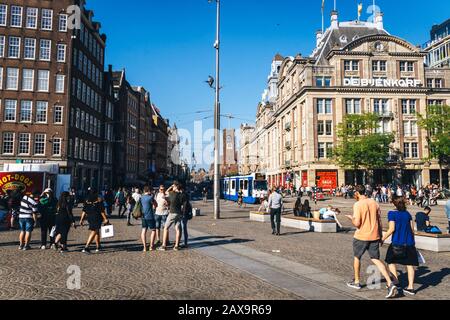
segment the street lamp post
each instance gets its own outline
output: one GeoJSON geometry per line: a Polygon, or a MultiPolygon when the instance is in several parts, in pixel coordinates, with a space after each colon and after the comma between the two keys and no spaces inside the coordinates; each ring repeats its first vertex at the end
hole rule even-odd
{"type": "MultiPolygon", "coordinates": [[[[214,166],[214,217],[216,220],[220,219],[220,126],[220,81],[220,0],[215,0],[217,8],[216,31],[216,40],[214,46],[216,50],[216,73],[215,100],[215,108],[214,125],[215,133],[214,137],[215,141],[214,166]]],[[[214,0],[208,0],[210,3],[214,0]]]]}

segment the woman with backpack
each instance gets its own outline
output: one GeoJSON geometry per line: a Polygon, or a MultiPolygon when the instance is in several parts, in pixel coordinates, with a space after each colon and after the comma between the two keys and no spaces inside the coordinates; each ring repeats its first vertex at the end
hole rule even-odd
{"type": "Polygon", "coordinates": [[[59,248],[60,252],[67,252],[67,240],[69,231],[71,227],[75,227],[75,221],[74,217],[72,213],[71,202],[71,195],[67,192],[63,192],[60,197],[57,207],[57,213],[55,219],[56,227],[55,236],[56,234],[55,243],[56,247],[59,248]]]}
{"type": "Polygon", "coordinates": [[[89,227],[90,234],[85,247],[82,251],[84,253],[90,253],[90,247],[91,243],[95,240],[97,246],[96,248],[96,252],[99,252],[101,248],[100,237],[100,230],[102,226],[102,220],[105,225],[109,224],[109,221],[105,213],[105,209],[103,204],[103,200],[99,196],[97,192],[93,190],[91,190],[85,203],[80,221],[80,226],[83,226],[83,222],[87,216],[89,227]]]}
{"type": "Polygon", "coordinates": [[[419,267],[419,261],[418,252],[415,246],[414,223],[412,216],[407,210],[406,201],[403,197],[398,197],[393,199],[393,203],[397,210],[388,212],[389,229],[382,239],[382,243],[383,243],[392,236],[392,243],[389,247],[385,261],[389,266],[389,270],[393,276],[397,285],[399,282],[396,264],[407,266],[408,278],[408,287],[403,289],[403,293],[410,295],[415,295],[416,293],[414,289],[415,271],[415,267],[419,267]]]}

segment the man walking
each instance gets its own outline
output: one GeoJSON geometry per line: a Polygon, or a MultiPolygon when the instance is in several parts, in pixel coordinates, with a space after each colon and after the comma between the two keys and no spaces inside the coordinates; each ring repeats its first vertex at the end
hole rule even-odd
{"type": "Polygon", "coordinates": [[[275,235],[280,236],[281,213],[283,205],[283,199],[281,195],[276,188],[273,188],[273,191],[269,198],[269,206],[271,219],[272,235],[275,235]]]}
{"type": "Polygon", "coordinates": [[[19,223],[20,231],[19,241],[20,243],[19,250],[23,250],[26,251],[31,249],[29,244],[30,242],[32,233],[36,224],[37,218],[39,194],[39,191],[35,190],[33,193],[33,198],[26,195],[22,198],[20,205],[19,214],[19,223]]]}
{"type": "Polygon", "coordinates": [[[55,198],[51,189],[46,189],[43,194],[39,201],[38,210],[41,215],[40,221],[41,233],[41,250],[47,250],[47,239],[49,235],[50,241],[50,246],[54,249],[54,234],[52,234],[53,229],[55,226],[56,215],[57,209],[57,199],[55,198]]]}
{"type": "Polygon", "coordinates": [[[166,199],[169,203],[169,213],[166,224],[164,230],[163,241],[163,245],[158,250],[162,251],[166,251],[167,244],[169,239],[169,231],[172,226],[175,226],[176,232],[175,246],[174,249],[175,251],[179,251],[180,247],[181,233],[181,224],[183,215],[182,212],[182,206],[184,202],[184,197],[182,193],[180,193],[180,186],[178,182],[176,182],[167,190],[168,196],[166,199]]]}
{"type": "Polygon", "coordinates": [[[354,257],[354,280],[346,285],[350,287],[359,290],[361,289],[360,279],[361,259],[366,252],[368,252],[372,261],[377,267],[387,282],[388,288],[388,293],[386,298],[391,298],[395,296],[398,290],[391,280],[385,264],[380,259],[380,246],[382,238],[382,227],[380,206],[375,200],[367,198],[366,193],[366,188],[360,184],[355,190],[355,197],[357,201],[354,206],[353,210],[354,212],[353,216],[347,215],[357,229],[355,233],[353,245],[354,257]]]}
{"type": "Polygon", "coordinates": [[[118,208],[118,215],[121,219],[126,212],[126,196],[124,190],[124,188],[119,188],[119,189],[115,196],[115,202],[118,208]],[[123,212],[122,210],[123,208],[123,212]]]}

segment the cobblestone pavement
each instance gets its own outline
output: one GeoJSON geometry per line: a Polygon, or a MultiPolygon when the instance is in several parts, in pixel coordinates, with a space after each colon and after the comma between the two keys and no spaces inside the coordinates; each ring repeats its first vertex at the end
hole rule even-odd
{"type": "MultiPolygon", "coordinates": [[[[113,240],[105,242],[105,251],[97,254],[85,255],[80,252],[87,235],[87,228],[81,228],[71,232],[69,245],[75,250],[66,254],[61,254],[50,250],[44,251],[37,249],[39,244],[35,242],[31,243],[34,249],[28,252],[18,251],[17,232],[0,232],[0,299],[12,299],[16,300],[29,299],[44,299],[48,300],[59,299],[88,300],[92,299],[121,300],[149,299],[170,300],[174,299],[181,300],[191,299],[196,300],[237,299],[264,299],[274,300],[283,299],[302,299],[300,297],[203,255],[194,250],[144,253],[138,239],[140,230],[139,226],[127,228],[124,221],[111,220],[115,226],[117,235],[113,240]],[[81,268],[81,290],[69,290],[66,283],[69,277],[67,270],[72,264],[81,268]]],[[[34,239],[39,239],[39,229],[34,232],[34,239]]]]}
{"type": "MultiPolygon", "coordinates": [[[[281,257],[299,263],[319,269],[332,275],[336,275],[346,279],[351,280],[353,272],[352,267],[353,256],[352,251],[353,231],[334,234],[323,234],[304,232],[293,229],[282,229],[283,236],[279,237],[272,236],[270,225],[256,222],[249,221],[248,211],[258,209],[254,206],[248,206],[240,210],[235,203],[227,202],[222,203],[222,218],[219,222],[212,219],[212,202],[205,205],[201,202],[195,202],[194,206],[200,208],[203,216],[196,218],[190,223],[190,227],[199,231],[231,239],[238,239],[242,244],[258,251],[281,257]]],[[[435,253],[422,251],[427,263],[426,267],[418,268],[416,283],[420,293],[414,299],[450,299],[450,253],[435,253]]],[[[350,214],[353,200],[334,200],[334,204],[344,209],[344,213],[350,214]]],[[[371,264],[366,256],[363,262],[363,271],[371,264]]],[[[344,218],[342,222],[346,227],[350,227],[350,223],[344,218]]],[[[383,206],[383,215],[386,216],[388,206],[383,206]]],[[[382,256],[385,257],[387,246],[382,249],[382,256]]],[[[407,278],[402,274],[401,280],[404,284],[407,278]]],[[[438,208],[434,214],[438,213],[443,208],[438,208]]],[[[379,295],[385,295],[383,290],[379,295]]],[[[327,202],[321,204],[326,206],[327,202]]]]}

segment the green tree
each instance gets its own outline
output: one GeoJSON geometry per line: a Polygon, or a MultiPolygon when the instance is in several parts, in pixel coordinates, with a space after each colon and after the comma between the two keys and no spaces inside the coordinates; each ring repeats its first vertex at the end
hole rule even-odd
{"type": "Polygon", "coordinates": [[[419,120],[418,124],[421,128],[427,131],[427,139],[429,154],[428,160],[438,160],[440,169],[440,187],[443,188],[443,166],[449,164],[450,152],[450,106],[446,105],[433,105],[427,107],[427,113],[425,117],[420,114],[416,114],[419,120]]]}
{"type": "Polygon", "coordinates": [[[338,165],[344,168],[354,170],[355,174],[355,185],[357,182],[356,172],[359,170],[371,170],[384,167],[389,156],[390,145],[394,140],[394,135],[380,133],[376,132],[379,127],[379,116],[371,113],[364,114],[350,114],[345,116],[342,123],[339,124],[337,130],[338,142],[333,151],[333,159],[338,165]]]}

